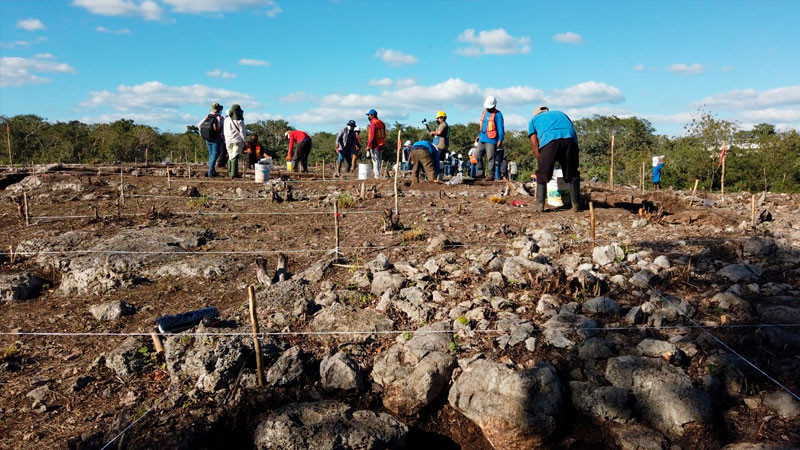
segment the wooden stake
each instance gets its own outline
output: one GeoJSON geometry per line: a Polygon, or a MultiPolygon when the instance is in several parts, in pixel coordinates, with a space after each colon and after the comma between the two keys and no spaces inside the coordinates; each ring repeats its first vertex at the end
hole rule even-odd
{"type": "Polygon", "coordinates": [[[124,206],[124,182],[123,171],[121,167],[120,172],[120,206],[124,206]]]}
{"type": "Polygon", "coordinates": [[[334,203],[334,211],[335,245],[336,259],[339,259],[340,240],[339,223],[339,216],[338,199],[334,203]]]}
{"type": "Polygon", "coordinates": [[[614,183],[614,153],[615,137],[616,136],[612,135],[611,143],[610,168],[610,172],[609,185],[611,189],[613,189],[614,183]]]}
{"type": "Polygon", "coordinates": [[[755,224],[756,219],[756,215],[755,210],[756,212],[755,203],[755,195],[751,193],[751,222],[754,226],[755,224]]]}
{"type": "Polygon", "coordinates": [[[642,162],[641,175],[641,189],[644,194],[645,191],[645,179],[646,167],[646,163],[644,162],[642,162]]]}
{"type": "Polygon", "coordinates": [[[8,146],[9,162],[9,166],[13,168],[13,162],[11,146],[10,135],[10,126],[11,125],[7,124],[7,142],[8,146]]]}
{"type": "Polygon", "coordinates": [[[721,183],[721,200],[725,201],[724,200],[725,190],[724,192],[725,182],[725,175],[726,159],[727,158],[723,157],[722,162],[721,183]]]}
{"type": "Polygon", "coordinates": [[[322,165],[322,180],[325,181],[325,161],[323,158],[322,165]]]}
{"type": "Polygon", "coordinates": [[[12,265],[15,261],[15,256],[13,248],[13,246],[9,245],[9,254],[10,262],[12,265]]]}
{"type": "Polygon", "coordinates": [[[149,166],[148,165],[149,161],[148,147],[146,147],[145,150],[145,167],[149,166]]]}
{"type": "Polygon", "coordinates": [[[264,377],[262,364],[260,342],[258,338],[259,329],[255,305],[255,290],[253,285],[249,285],[248,288],[249,308],[251,320],[254,345],[254,349],[256,357],[258,381],[260,387],[264,385],[264,377]]]}
{"type": "Polygon", "coordinates": [[[25,222],[26,226],[30,226],[29,206],[28,201],[27,192],[23,192],[23,206],[24,210],[25,222]]]}
{"type": "MultiPolygon", "coordinates": [[[[401,148],[398,149],[396,156],[396,161],[394,183],[394,198],[395,202],[394,215],[396,220],[399,220],[399,203],[398,186],[399,178],[400,162],[400,158],[401,148]]],[[[401,130],[398,130],[398,148],[401,141],[401,130]]]]}
{"type": "Polygon", "coordinates": [[[170,172],[171,172],[169,168],[167,168],[167,177],[168,189],[171,189],[171,179],[170,172]]]}
{"type": "Polygon", "coordinates": [[[690,201],[689,206],[690,207],[692,206],[695,196],[699,181],[699,179],[696,179],[695,182],[690,201]]]}
{"type": "Polygon", "coordinates": [[[595,215],[592,201],[589,202],[590,216],[590,227],[592,250],[593,251],[595,247],[595,215]]]}
{"type": "Polygon", "coordinates": [[[187,165],[187,170],[188,168],[187,174],[187,178],[191,178],[191,166],[189,165],[187,165]]]}
{"type": "Polygon", "coordinates": [[[507,185],[509,189],[509,194],[510,192],[512,196],[516,192],[516,188],[514,188],[514,187],[506,177],[502,177],[503,180],[507,185]]]}
{"type": "Polygon", "coordinates": [[[152,340],[153,343],[156,353],[157,354],[165,353],[163,352],[165,351],[160,338],[158,334],[156,332],[152,332],[150,333],[152,340]]]}

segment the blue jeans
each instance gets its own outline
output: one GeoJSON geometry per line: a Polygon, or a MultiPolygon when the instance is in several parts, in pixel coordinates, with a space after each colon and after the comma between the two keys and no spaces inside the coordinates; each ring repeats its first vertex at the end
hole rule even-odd
{"type": "Polygon", "coordinates": [[[469,175],[471,178],[475,178],[477,175],[477,164],[475,163],[470,163],[469,166],[469,175]]]}
{"type": "Polygon", "coordinates": [[[206,141],[206,145],[208,149],[209,153],[209,165],[208,176],[212,176],[212,175],[216,174],[215,166],[217,158],[219,154],[220,148],[220,142],[216,141],[212,142],[206,141]]]}

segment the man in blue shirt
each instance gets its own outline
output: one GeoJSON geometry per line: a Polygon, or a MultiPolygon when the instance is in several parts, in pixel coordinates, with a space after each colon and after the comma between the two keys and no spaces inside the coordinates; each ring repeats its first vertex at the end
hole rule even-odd
{"type": "Polygon", "coordinates": [[[502,147],[504,136],[504,122],[502,113],[496,109],[496,98],[493,96],[487,96],[484,103],[485,110],[481,116],[480,125],[481,126],[480,133],[476,140],[478,144],[476,150],[476,158],[479,163],[482,159],[485,152],[487,161],[486,181],[494,181],[495,153],[497,148],[502,147]]]}
{"type": "Polygon", "coordinates": [[[412,173],[412,182],[416,183],[420,183],[419,175],[423,169],[428,180],[438,183],[437,175],[440,171],[439,166],[439,153],[436,147],[426,140],[426,136],[422,136],[420,140],[412,144],[410,156],[413,162],[412,173]]]}
{"type": "Polygon", "coordinates": [[[536,211],[543,211],[546,197],[546,185],[552,177],[556,160],[562,168],[564,180],[570,185],[570,197],[573,211],[579,211],[580,188],[579,153],[577,136],[573,124],[565,113],[558,111],[551,111],[545,106],[541,106],[536,109],[533,117],[529,123],[528,132],[532,149],[538,163],[538,168],[536,174],[537,189],[536,194],[536,211]]]}
{"type": "Polygon", "coordinates": [[[660,190],[661,188],[660,182],[661,174],[662,169],[664,165],[663,160],[659,156],[657,165],[653,167],[653,184],[655,190],[660,190]]]}

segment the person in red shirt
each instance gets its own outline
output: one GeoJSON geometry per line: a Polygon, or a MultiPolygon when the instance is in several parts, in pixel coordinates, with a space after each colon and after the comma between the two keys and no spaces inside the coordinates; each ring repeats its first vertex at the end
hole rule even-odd
{"type": "Polygon", "coordinates": [[[289,146],[286,161],[292,161],[292,171],[297,172],[299,168],[298,166],[302,164],[302,173],[308,173],[308,159],[312,145],[312,141],[309,135],[302,131],[298,130],[288,131],[285,134],[285,138],[289,140],[289,146]]]}
{"type": "Polygon", "coordinates": [[[367,149],[370,152],[373,165],[374,178],[379,179],[381,176],[381,171],[383,151],[385,147],[386,129],[385,125],[382,121],[378,119],[376,110],[372,109],[366,114],[369,120],[368,138],[367,149]]]}

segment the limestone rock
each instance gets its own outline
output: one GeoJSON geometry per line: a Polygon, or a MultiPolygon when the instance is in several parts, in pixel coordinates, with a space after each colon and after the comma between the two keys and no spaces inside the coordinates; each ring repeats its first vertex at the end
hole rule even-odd
{"type": "Polygon", "coordinates": [[[608,297],[597,297],[586,301],[583,305],[583,310],[587,312],[602,314],[610,314],[608,315],[616,314],[619,310],[619,306],[615,301],[608,297]]]}
{"type": "Polygon", "coordinates": [[[120,318],[123,316],[135,314],[135,308],[131,305],[123,301],[111,301],[101,304],[95,305],[90,307],[90,312],[95,319],[99,321],[112,321],[120,318]]]}
{"type": "Polygon", "coordinates": [[[757,266],[749,264],[731,264],[721,269],[716,273],[727,278],[733,283],[758,281],[764,270],[757,266]]]}
{"type": "Polygon", "coordinates": [[[45,281],[30,273],[20,273],[18,274],[4,274],[0,275],[0,301],[10,302],[14,301],[30,299],[36,297],[40,292],[45,281]]]}
{"type": "Polygon", "coordinates": [[[341,391],[360,392],[364,390],[364,381],[362,372],[356,363],[349,358],[343,352],[339,352],[334,355],[323,359],[320,365],[320,378],[322,386],[327,390],[332,391],[341,391]]]}
{"type": "Polygon", "coordinates": [[[283,352],[266,373],[265,380],[268,384],[275,386],[283,386],[295,383],[300,380],[303,375],[305,367],[302,351],[297,345],[283,352]]]}
{"type": "Polygon", "coordinates": [[[405,283],[405,278],[401,275],[397,274],[393,274],[387,271],[383,271],[374,273],[371,288],[371,293],[375,295],[379,296],[388,290],[392,289],[399,291],[405,283]]]}
{"type": "Polygon", "coordinates": [[[570,384],[573,404],[577,410],[600,419],[622,423],[626,423],[630,421],[632,417],[632,412],[633,398],[629,390],[610,386],[597,386],[591,383],[585,382],[572,381],[570,384]]]}

